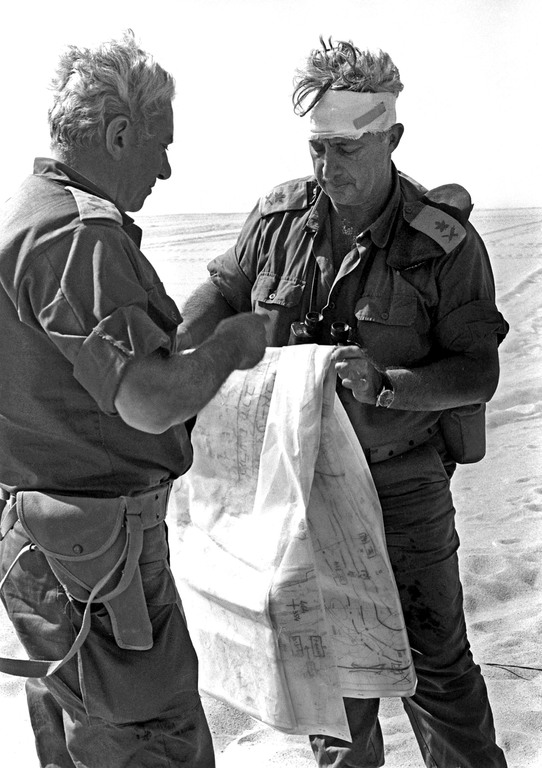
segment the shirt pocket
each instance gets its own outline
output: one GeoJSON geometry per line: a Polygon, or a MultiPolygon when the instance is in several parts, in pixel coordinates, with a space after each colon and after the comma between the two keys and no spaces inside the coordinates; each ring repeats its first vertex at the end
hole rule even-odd
{"type": "Polygon", "coordinates": [[[358,322],[372,322],[392,326],[409,327],[415,324],[417,313],[417,299],[415,295],[403,294],[393,295],[369,295],[360,297],[356,302],[355,309],[355,316],[358,322]]]}
{"type": "Polygon", "coordinates": [[[277,305],[288,308],[296,307],[300,304],[305,286],[305,281],[297,278],[288,277],[264,272],[259,275],[252,289],[252,299],[254,307],[264,305],[277,305]]]}

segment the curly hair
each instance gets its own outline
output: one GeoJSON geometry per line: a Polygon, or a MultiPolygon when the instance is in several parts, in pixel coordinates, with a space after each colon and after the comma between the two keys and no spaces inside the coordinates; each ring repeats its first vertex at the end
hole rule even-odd
{"type": "Polygon", "coordinates": [[[292,97],[295,113],[303,117],[316,105],[328,89],[347,90],[361,92],[390,92],[398,95],[403,88],[399,72],[388,53],[382,51],[372,52],[368,50],[362,51],[354,46],[352,42],[341,41],[333,42],[331,38],[326,42],[320,37],[321,48],[312,50],[308,58],[304,69],[297,70],[294,80],[294,91],[292,97]],[[304,106],[308,97],[312,97],[308,106],[304,106]]]}
{"type": "Polygon", "coordinates": [[[48,112],[51,144],[63,157],[68,157],[78,148],[90,146],[103,135],[110,120],[117,115],[125,115],[133,121],[140,141],[149,138],[150,124],[175,97],[175,83],[171,75],[155,62],[152,56],[139,47],[131,30],[127,30],[121,39],[101,44],[93,49],[69,46],[61,56],[51,86],[53,93],[53,105],[48,112]]]}

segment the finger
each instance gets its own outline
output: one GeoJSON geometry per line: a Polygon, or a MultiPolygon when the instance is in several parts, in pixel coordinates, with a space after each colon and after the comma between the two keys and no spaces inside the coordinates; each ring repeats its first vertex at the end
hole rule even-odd
{"type": "Polygon", "coordinates": [[[365,359],[366,356],[364,352],[360,347],[354,346],[342,346],[335,349],[332,354],[332,359],[338,361],[344,359],[365,359]]]}
{"type": "Polygon", "coordinates": [[[343,385],[347,387],[352,389],[355,387],[361,386],[362,387],[366,385],[366,379],[362,378],[343,378],[342,381],[343,385]]]}
{"type": "Polygon", "coordinates": [[[353,378],[364,377],[367,375],[368,369],[367,361],[363,360],[354,360],[348,361],[337,362],[335,365],[336,372],[343,377],[348,376],[346,377],[353,378]]]}

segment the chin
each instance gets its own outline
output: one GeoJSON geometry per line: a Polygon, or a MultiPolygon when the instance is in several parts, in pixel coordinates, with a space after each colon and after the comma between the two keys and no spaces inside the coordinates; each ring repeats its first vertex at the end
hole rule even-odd
{"type": "Polygon", "coordinates": [[[343,185],[331,186],[324,187],[324,191],[333,202],[342,205],[355,205],[358,201],[358,195],[355,190],[352,190],[352,185],[347,184],[343,185]]]}
{"type": "Polygon", "coordinates": [[[124,210],[131,213],[136,213],[142,209],[146,200],[146,196],[143,200],[137,201],[131,201],[124,210]]]}
{"type": "Polygon", "coordinates": [[[345,206],[353,206],[360,205],[360,201],[358,196],[346,194],[335,194],[337,193],[329,194],[328,195],[333,202],[338,205],[345,206]]]}

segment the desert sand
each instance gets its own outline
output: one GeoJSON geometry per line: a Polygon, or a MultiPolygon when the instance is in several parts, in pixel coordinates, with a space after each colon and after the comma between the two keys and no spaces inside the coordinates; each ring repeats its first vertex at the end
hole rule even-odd
{"type": "MultiPolygon", "coordinates": [[[[488,246],[496,276],[499,306],[512,328],[501,349],[502,381],[488,409],[488,448],[486,458],[479,464],[459,467],[453,481],[461,544],[460,555],[469,635],[475,658],[482,666],[493,707],[498,739],[506,754],[510,768],[542,768],[542,665],[540,637],[542,633],[542,289],[542,208],[516,211],[481,211],[474,219],[488,246]]],[[[286,736],[217,701],[203,697],[215,741],[218,768],[308,768],[315,764],[305,736],[286,736]]],[[[29,768],[38,765],[26,709],[22,680],[0,675],[0,716],[2,765],[29,768]]],[[[381,719],[386,746],[387,768],[421,768],[423,763],[400,701],[382,700],[381,719]]],[[[20,653],[4,613],[0,610],[0,654],[20,653]]],[[[151,241],[147,253],[158,269],[165,267],[164,283],[179,268],[151,241]]],[[[179,299],[204,275],[204,265],[211,253],[206,248],[196,257],[197,268],[175,297],[179,299]]],[[[175,530],[175,518],[169,524],[175,530]]]]}

